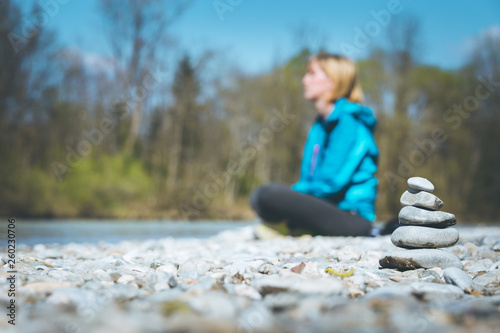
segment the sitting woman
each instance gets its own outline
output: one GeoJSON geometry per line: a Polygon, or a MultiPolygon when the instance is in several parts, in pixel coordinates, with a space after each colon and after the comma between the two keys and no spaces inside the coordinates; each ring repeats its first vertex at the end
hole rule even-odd
{"type": "Polygon", "coordinates": [[[378,150],[373,136],[376,120],[371,110],[361,105],[363,94],[357,78],[356,65],[350,60],[342,56],[323,53],[319,53],[310,59],[307,66],[308,70],[302,80],[304,87],[304,97],[314,102],[318,114],[309,132],[304,148],[299,181],[290,187],[282,184],[272,183],[259,187],[251,193],[250,204],[263,222],[256,229],[256,238],[266,238],[278,234],[295,236],[303,234],[334,236],[368,236],[372,231],[372,223],[375,219],[375,203],[378,182],[374,175],[377,170],[378,150]]]}

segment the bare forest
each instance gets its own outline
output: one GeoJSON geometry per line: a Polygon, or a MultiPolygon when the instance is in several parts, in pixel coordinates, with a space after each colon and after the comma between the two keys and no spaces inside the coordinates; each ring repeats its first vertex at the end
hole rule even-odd
{"type": "MultiPolygon", "coordinates": [[[[247,199],[252,189],[267,182],[295,183],[298,178],[303,145],[315,115],[314,107],[303,98],[301,81],[307,59],[324,47],[302,41],[293,56],[260,74],[246,74],[244,68],[224,67],[224,53],[219,50],[208,50],[201,55],[178,49],[169,30],[189,4],[183,1],[170,1],[168,15],[162,12],[157,1],[125,2],[120,8],[102,0],[99,15],[108,28],[103,33],[107,35],[114,56],[109,61],[89,64],[79,53],[58,44],[57,32],[35,27],[27,37],[22,18],[24,14],[14,1],[3,1],[0,13],[0,154],[0,214],[4,216],[29,217],[151,218],[192,220],[203,219],[253,219],[247,199]]],[[[454,213],[459,220],[469,223],[499,221],[500,207],[500,36],[476,36],[474,49],[465,65],[458,69],[448,70],[419,62],[426,45],[418,18],[408,17],[391,23],[380,42],[371,46],[367,56],[357,61],[366,104],[374,110],[378,120],[376,138],[380,153],[378,177],[377,220],[384,221],[396,216],[401,207],[398,199],[407,187],[406,178],[413,176],[427,177],[436,185],[436,194],[446,202],[444,209],[454,213]]],[[[32,14],[42,9],[34,6],[32,14]]]]}

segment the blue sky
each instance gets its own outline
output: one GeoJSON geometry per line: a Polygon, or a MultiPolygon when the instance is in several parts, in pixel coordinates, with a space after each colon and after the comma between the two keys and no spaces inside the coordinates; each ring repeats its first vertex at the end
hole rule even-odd
{"type": "MultiPolygon", "coordinates": [[[[370,21],[376,22],[371,13],[387,9],[390,2],[395,0],[367,1],[300,0],[216,0],[229,5],[231,9],[220,15],[215,8],[213,0],[193,0],[192,4],[171,29],[171,34],[177,38],[179,49],[197,54],[209,49],[223,52],[226,58],[247,72],[258,72],[267,70],[274,62],[283,60],[290,56],[298,47],[297,31],[300,26],[306,27],[308,37],[313,45],[323,40],[330,52],[341,52],[341,42],[353,45],[356,35],[355,28],[365,32],[370,21]]],[[[428,0],[399,0],[400,13],[391,14],[391,19],[397,16],[413,15],[420,19],[422,27],[422,41],[421,60],[426,63],[448,68],[455,68],[463,64],[472,45],[473,38],[485,33],[500,34],[500,0],[469,1],[463,0],[432,1],[428,0]]],[[[106,56],[110,55],[98,10],[98,0],[65,0],[67,4],[61,5],[56,15],[49,20],[48,27],[56,31],[61,44],[78,50],[93,57],[106,56]]],[[[370,37],[370,45],[382,43],[386,27],[380,27],[380,32],[370,37]]],[[[356,59],[362,57],[367,48],[352,56],[356,59]]],[[[31,1],[48,3],[56,0],[31,1]]]]}

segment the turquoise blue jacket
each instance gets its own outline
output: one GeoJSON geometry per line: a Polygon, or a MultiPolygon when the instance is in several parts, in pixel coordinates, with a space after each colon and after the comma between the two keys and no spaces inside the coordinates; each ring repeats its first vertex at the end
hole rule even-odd
{"type": "Polygon", "coordinates": [[[304,149],[299,181],[291,186],[292,190],[326,199],[337,205],[340,209],[350,211],[354,210],[362,217],[370,221],[375,221],[375,202],[378,182],[374,175],[377,170],[378,157],[379,153],[373,135],[376,124],[376,120],[371,109],[349,101],[344,98],[340,98],[335,102],[333,110],[325,120],[319,114],[310,130],[304,149]]]}

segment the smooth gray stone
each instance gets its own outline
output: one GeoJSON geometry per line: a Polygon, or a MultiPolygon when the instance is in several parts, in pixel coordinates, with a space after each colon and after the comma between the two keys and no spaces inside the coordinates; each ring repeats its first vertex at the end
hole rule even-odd
{"type": "Polygon", "coordinates": [[[467,271],[473,273],[488,272],[489,268],[494,264],[492,260],[490,259],[482,259],[476,261],[472,264],[466,268],[467,271]]]}
{"type": "Polygon", "coordinates": [[[279,273],[279,269],[274,266],[275,265],[264,263],[266,264],[262,264],[258,269],[258,272],[262,274],[267,274],[272,275],[270,274],[275,274],[279,273]]]}
{"type": "Polygon", "coordinates": [[[412,288],[408,285],[403,284],[399,284],[396,286],[385,286],[372,290],[360,298],[366,300],[370,300],[391,299],[401,297],[405,298],[411,296],[412,288]]]}
{"type": "Polygon", "coordinates": [[[200,274],[195,270],[188,270],[181,275],[182,279],[186,280],[190,279],[197,280],[200,278],[200,274]]]}
{"type": "Polygon", "coordinates": [[[484,295],[500,295],[500,283],[497,281],[500,281],[500,269],[492,271],[485,274],[476,276],[473,280],[473,285],[475,290],[481,291],[484,295]]]}
{"type": "Polygon", "coordinates": [[[391,240],[395,246],[403,248],[436,248],[453,246],[459,239],[459,232],[454,228],[449,228],[441,229],[418,226],[403,226],[398,228],[392,233],[391,240]]]}
{"type": "MultiPolygon", "coordinates": [[[[146,279],[150,286],[151,287],[153,287],[156,283],[160,283],[163,282],[168,284],[171,288],[175,288],[177,286],[178,282],[176,278],[171,274],[165,272],[159,271],[155,271],[155,272],[149,275],[147,279],[146,279]]],[[[188,272],[184,273],[184,275],[189,274],[189,271],[188,272]]],[[[191,272],[196,272],[194,271],[190,271],[191,272]]]]}
{"type": "Polygon", "coordinates": [[[251,282],[251,286],[257,289],[262,296],[274,293],[287,292],[292,292],[304,294],[317,294],[340,295],[345,296],[349,295],[348,289],[340,280],[331,278],[307,279],[300,277],[287,278],[271,276],[264,276],[266,277],[256,279],[251,282]]]}
{"type": "Polygon", "coordinates": [[[410,190],[406,190],[403,194],[400,199],[400,203],[404,206],[413,206],[435,210],[440,210],[444,205],[443,201],[436,196],[428,192],[424,191],[410,190]]]}
{"type": "Polygon", "coordinates": [[[435,271],[431,269],[428,269],[424,271],[422,275],[422,279],[424,282],[441,283],[441,276],[435,271]]]}
{"type": "Polygon", "coordinates": [[[5,255],[1,257],[1,261],[0,264],[3,265],[8,263],[10,259],[8,256],[9,255],[5,255]]]}
{"type": "Polygon", "coordinates": [[[443,270],[443,276],[446,283],[454,285],[458,287],[466,292],[470,293],[472,290],[472,283],[473,285],[472,279],[467,273],[462,270],[455,267],[449,267],[443,270]]]}
{"type": "Polygon", "coordinates": [[[232,298],[226,296],[226,294],[222,291],[218,290],[208,292],[199,296],[190,298],[187,302],[190,307],[197,312],[208,318],[215,320],[229,320],[235,317],[237,309],[232,298]]]}
{"type": "Polygon", "coordinates": [[[411,206],[404,206],[400,211],[398,217],[400,224],[408,225],[425,226],[440,228],[450,226],[456,224],[456,218],[453,214],[445,212],[437,211],[429,211],[424,209],[411,206]]]}
{"type": "Polygon", "coordinates": [[[393,268],[403,270],[422,268],[429,268],[438,267],[442,268],[455,267],[462,269],[463,265],[457,256],[449,252],[437,249],[417,249],[415,250],[400,250],[389,253],[380,259],[379,262],[380,266],[387,268],[393,268]]]}
{"type": "Polygon", "coordinates": [[[88,306],[95,306],[98,304],[95,304],[96,298],[93,296],[91,291],[85,290],[80,288],[72,287],[68,287],[51,291],[50,296],[46,299],[47,303],[57,304],[60,305],[71,304],[76,305],[81,304],[85,304],[88,306]]]}
{"type": "Polygon", "coordinates": [[[182,289],[178,288],[174,288],[176,289],[165,289],[152,293],[148,298],[149,301],[161,303],[162,302],[171,302],[180,299],[183,295],[184,297],[185,293],[182,289]]]}
{"type": "Polygon", "coordinates": [[[140,293],[138,289],[130,284],[115,284],[102,289],[103,290],[97,296],[103,300],[110,301],[112,300],[118,303],[123,303],[131,300],[140,296],[140,293]]]}
{"type": "MultiPolygon", "coordinates": [[[[282,309],[287,308],[292,308],[298,306],[303,299],[305,295],[289,292],[284,292],[280,293],[269,294],[263,299],[263,303],[269,308],[275,310],[273,309],[280,308],[282,309]]],[[[345,299],[341,297],[341,299],[345,299]]]]}
{"type": "Polygon", "coordinates": [[[433,303],[437,305],[442,305],[450,303],[464,296],[464,292],[458,287],[453,285],[449,285],[427,282],[420,282],[414,282],[409,286],[413,289],[412,294],[428,302],[433,303]]]}
{"type": "MultiPolygon", "coordinates": [[[[486,301],[484,297],[480,299],[464,300],[458,300],[450,304],[448,304],[444,310],[447,314],[451,315],[456,318],[467,316],[475,318],[481,318],[481,320],[485,320],[487,318],[498,318],[498,308],[493,303],[486,301]]],[[[495,296],[491,296],[487,298],[489,299],[493,298],[495,296]]]]}
{"type": "Polygon", "coordinates": [[[424,178],[420,177],[412,177],[407,180],[408,186],[413,189],[418,190],[430,192],[434,192],[434,185],[428,180],[424,178]]]}
{"type": "Polygon", "coordinates": [[[204,276],[195,284],[191,285],[190,289],[197,289],[203,291],[208,291],[212,289],[217,282],[216,279],[213,278],[209,276],[204,276]]]}
{"type": "Polygon", "coordinates": [[[44,249],[46,250],[39,251],[37,254],[38,257],[44,259],[53,259],[62,258],[63,256],[63,254],[59,251],[55,249],[44,249]]]}
{"type": "Polygon", "coordinates": [[[53,269],[49,271],[47,275],[55,279],[60,281],[62,280],[69,281],[82,280],[78,275],[74,273],[69,271],[56,269],[53,269]]]}

